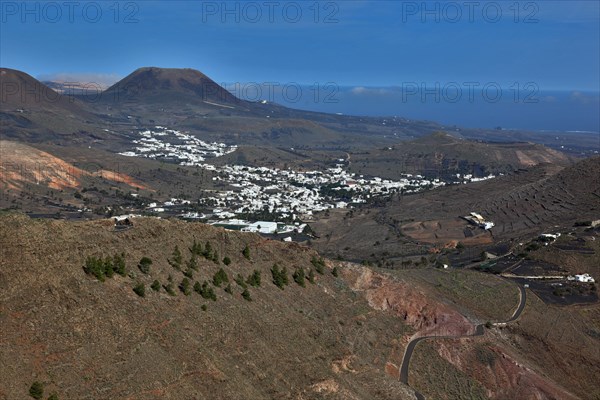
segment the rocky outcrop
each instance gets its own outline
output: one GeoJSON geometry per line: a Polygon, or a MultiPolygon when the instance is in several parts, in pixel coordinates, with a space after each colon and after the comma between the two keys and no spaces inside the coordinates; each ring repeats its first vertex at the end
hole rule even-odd
{"type": "Polygon", "coordinates": [[[459,336],[470,335],[475,332],[475,326],[464,316],[450,306],[431,298],[418,288],[401,281],[396,280],[389,276],[378,273],[368,268],[359,266],[349,266],[345,270],[352,289],[363,292],[371,307],[378,310],[387,310],[402,318],[418,332],[414,336],[427,336],[431,335],[448,336],[459,336]]]}

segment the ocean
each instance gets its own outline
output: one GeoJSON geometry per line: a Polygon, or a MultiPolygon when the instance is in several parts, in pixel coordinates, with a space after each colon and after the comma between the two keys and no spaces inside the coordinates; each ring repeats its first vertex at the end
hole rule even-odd
{"type": "Polygon", "coordinates": [[[495,84],[474,86],[453,84],[441,85],[404,84],[398,87],[340,87],[332,83],[328,84],[303,85],[293,84],[275,86],[250,84],[227,87],[237,96],[254,101],[264,100],[271,101],[293,108],[321,112],[363,116],[394,116],[409,119],[434,121],[449,127],[454,126],[491,129],[499,128],[538,131],[559,131],[600,132],[600,93],[574,90],[554,91],[541,91],[534,84],[514,85],[503,88],[495,84]]]}

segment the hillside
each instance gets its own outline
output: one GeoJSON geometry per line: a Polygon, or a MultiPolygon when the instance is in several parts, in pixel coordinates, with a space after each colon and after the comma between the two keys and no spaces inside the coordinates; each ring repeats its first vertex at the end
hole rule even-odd
{"type": "Polygon", "coordinates": [[[60,110],[72,114],[85,114],[86,110],[83,109],[83,105],[77,100],[65,95],[61,95],[29,75],[23,72],[6,68],[0,68],[0,81],[2,93],[2,101],[1,103],[2,111],[13,111],[13,109],[50,110],[60,110]]]}
{"type": "MultiPolygon", "coordinates": [[[[312,260],[317,254],[308,248],[198,224],[147,218],[134,218],[132,228],[116,232],[111,219],[74,223],[52,220],[34,220],[18,214],[2,214],[0,222],[4,228],[0,233],[0,340],[0,399],[23,399],[33,382],[42,382],[47,393],[57,392],[60,399],[276,399],[415,399],[412,389],[397,381],[405,344],[413,334],[469,335],[484,318],[504,319],[515,305],[516,287],[496,277],[473,273],[420,270],[394,275],[355,265],[326,263],[321,273],[312,260]],[[287,267],[289,284],[280,290],[271,278],[271,266],[287,267]],[[83,271],[89,257],[103,258],[101,281],[83,271]],[[235,278],[239,273],[245,279],[257,272],[261,274],[260,284],[246,282],[250,302],[242,296],[243,289],[235,278]],[[315,274],[314,284],[305,279],[303,288],[289,276],[300,269],[315,274]],[[114,274],[106,275],[107,257],[112,258],[124,252],[125,269],[121,276],[118,258],[112,263],[114,274]],[[213,283],[221,267],[230,283],[213,283]],[[469,299],[456,286],[457,281],[471,294],[469,299]],[[143,257],[150,258],[151,264],[141,262],[143,257]],[[140,284],[146,289],[141,297],[140,284]]],[[[569,393],[543,375],[547,366],[530,361],[497,331],[489,331],[482,340],[493,340],[498,356],[523,367],[503,370],[508,382],[490,394],[495,400],[516,393],[532,396],[543,392],[551,396],[569,393]],[[525,373],[532,385],[526,388],[518,386],[519,377],[525,373]]],[[[484,365],[476,364],[456,385],[489,385],[490,375],[484,365]]],[[[572,366],[561,381],[568,388],[574,388],[573,379],[580,371],[572,366]]],[[[524,322],[510,337],[518,338],[539,325],[524,322]]],[[[530,317],[535,321],[541,313],[538,306],[530,317]]],[[[581,360],[587,366],[593,355],[581,360]]],[[[460,343],[451,350],[461,352],[460,343]]]]}
{"type": "Polygon", "coordinates": [[[517,169],[535,166],[541,163],[568,164],[570,160],[565,154],[541,145],[530,143],[517,143],[487,142],[463,139],[443,132],[438,132],[414,140],[400,143],[385,149],[369,150],[362,153],[353,154],[350,169],[355,173],[393,178],[400,171],[410,173],[424,174],[428,176],[447,176],[459,173],[464,174],[473,174],[477,176],[511,172],[517,169]]]}
{"type": "Polygon", "coordinates": [[[0,166],[0,184],[4,190],[9,189],[22,190],[25,186],[36,185],[46,188],[59,190],[79,188],[83,187],[84,183],[94,184],[94,177],[105,179],[114,183],[123,183],[133,189],[147,189],[142,184],[126,174],[106,169],[101,169],[91,172],[83,170],[51,154],[21,143],[4,140],[0,140],[0,152],[3,162],[0,166]]]}
{"type": "Polygon", "coordinates": [[[366,301],[327,269],[303,289],[290,278],[296,268],[313,269],[310,259],[315,253],[306,248],[265,240],[253,235],[230,232],[204,225],[136,218],[132,229],[116,233],[110,220],[79,223],[29,219],[22,216],[3,215],[1,219],[0,296],[0,376],[0,399],[24,399],[33,380],[44,383],[48,393],[55,391],[64,399],[183,399],[295,399],[301,397],[320,399],[412,399],[411,390],[384,373],[386,360],[398,345],[395,338],[411,329],[393,315],[371,309],[366,301]],[[203,246],[209,240],[218,258],[230,257],[230,265],[197,258],[198,271],[187,270],[192,282],[210,281],[221,266],[231,282],[232,295],[213,285],[217,301],[205,299],[194,291],[187,297],[179,288],[194,239],[203,246]],[[84,273],[83,266],[88,256],[109,257],[125,252],[127,274],[108,278],[103,283],[84,273]],[[252,301],[243,300],[241,287],[232,280],[240,272],[245,278],[255,270],[261,271],[261,287],[248,286],[252,301]],[[287,268],[290,285],[282,291],[272,283],[270,269],[274,263],[287,268]],[[155,279],[167,287],[171,275],[176,296],[170,296],[162,287],[158,293],[149,287],[155,279]],[[168,264],[176,245],[181,251],[184,265],[181,271],[168,264]],[[136,266],[143,256],[153,261],[147,276],[136,266]],[[132,289],[139,282],[145,283],[145,297],[138,296],[132,289]],[[241,254],[246,244],[249,248],[249,261],[241,254]]]}
{"type": "Polygon", "coordinates": [[[146,159],[127,157],[96,148],[70,147],[36,143],[29,145],[20,142],[0,140],[0,188],[2,192],[0,198],[0,209],[14,209],[47,217],[56,216],[83,218],[104,215],[111,210],[117,213],[140,212],[144,205],[162,199],[170,199],[177,196],[188,198],[201,198],[204,190],[214,189],[215,185],[212,179],[214,172],[146,159]],[[88,209],[83,215],[77,210],[88,209]]]}
{"type": "Polygon", "coordinates": [[[490,180],[464,185],[453,185],[418,194],[397,197],[377,207],[354,210],[351,214],[344,210],[332,211],[329,216],[322,215],[311,225],[321,238],[313,243],[315,248],[334,256],[338,254],[352,260],[375,259],[401,260],[405,257],[419,254],[433,246],[454,246],[458,242],[471,246],[489,245],[496,242],[512,241],[537,235],[548,230],[572,226],[577,221],[597,219],[600,212],[599,204],[600,188],[600,156],[581,161],[569,167],[564,168],[558,165],[542,164],[528,169],[524,169],[490,180]],[[496,225],[490,231],[468,229],[468,223],[460,218],[474,211],[479,212],[496,225]],[[368,241],[360,240],[366,236],[368,241]]]}
{"type": "Polygon", "coordinates": [[[112,145],[117,147],[121,138],[117,135],[107,132],[106,127],[108,123],[99,116],[89,107],[89,103],[77,99],[69,93],[58,93],[29,75],[23,72],[5,68],[0,68],[0,138],[35,143],[46,143],[50,142],[63,145],[78,146],[108,140],[116,142],[112,145]]]}

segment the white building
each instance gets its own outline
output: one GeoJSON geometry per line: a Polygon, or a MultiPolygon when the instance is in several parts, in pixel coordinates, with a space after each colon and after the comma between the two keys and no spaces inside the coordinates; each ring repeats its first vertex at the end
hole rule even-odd
{"type": "Polygon", "coordinates": [[[271,234],[276,233],[277,229],[277,222],[262,221],[258,221],[251,224],[246,228],[242,229],[242,231],[251,232],[256,232],[260,233],[271,234]]]}
{"type": "Polygon", "coordinates": [[[586,274],[577,274],[573,276],[570,276],[566,279],[573,281],[573,280],[578,282],[589,283],[593,283],[595,282],[594,278],[589,275],[590,274],[584,273],[586,274]]]}

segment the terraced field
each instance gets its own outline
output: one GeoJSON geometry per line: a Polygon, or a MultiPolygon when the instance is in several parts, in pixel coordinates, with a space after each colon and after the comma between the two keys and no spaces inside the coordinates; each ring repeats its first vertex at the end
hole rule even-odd
{"type": "MultiPolygon", "coordinates": [[[[582,162],[573,167],[545,177],[531,183],[517,186],[484,203],[481,212],[497,223],[493,231],[495,236],[506,236],[528,232],[536,232],[542,227],[550,228],[566,221],[574,221],[580,218],[590,217],[592,219],[600,213],[600,179],[598,173],[600,169],[600,158],[593,158],[582,162]]],[[[552,173],[553,167],[545,167],[546,173],[552,173]]]]}

